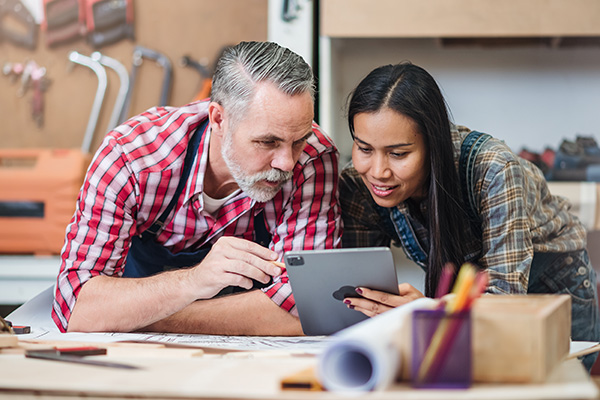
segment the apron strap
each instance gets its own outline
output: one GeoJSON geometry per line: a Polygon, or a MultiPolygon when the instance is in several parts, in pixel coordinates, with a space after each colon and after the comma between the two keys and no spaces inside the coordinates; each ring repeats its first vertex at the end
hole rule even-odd
{"type": "Polygon", "coordinates": [[[169,216],[176,205],[187,183],[192,167],[194,159],[198,152],[200,141],[207,129],[209,121],[208,118],[194,133],[190,141],[184,162],[184,169],[174,195],[165,210],[152,226],[142,233],[142,237],[144,240],[155,237],[159,230],[162,229],[167,218],[169,216]]]}
{"type": "Polygon", "coordinates": [[[491,137],[489,134],[476,131],[471,131],[462,142],[459,163],[459,178],[461,182],[461,187],[464,199],[467,206],[467,212],[470,218],[473,227],[477,228],[476,232],[480,232],[480,221],[477,209],[475,195],[473,191],[475,185],[474,178],[475,160],[482,147],[491,137]]]}

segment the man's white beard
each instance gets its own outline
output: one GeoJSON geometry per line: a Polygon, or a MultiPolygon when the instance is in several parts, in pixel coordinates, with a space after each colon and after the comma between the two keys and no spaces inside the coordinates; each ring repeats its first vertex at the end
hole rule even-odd
{"type": "Polygon", "coordinates": [[[273,168],[267,171],[249,175],[245,173],[243,167],[233,158],[232,133],[227,133],[224,138],[221,152],[222,156],[234,179],[242,191],[246,193],[251,198],[259,202],[266,202],[272,199],[279,191],[285,182],[289,180],[294,174],[290,171],[283,171],[273,168]],[[262,187],[256,184],[265,180],[272,182],[278,182],[278,185],[274,187],[262,187]]]}

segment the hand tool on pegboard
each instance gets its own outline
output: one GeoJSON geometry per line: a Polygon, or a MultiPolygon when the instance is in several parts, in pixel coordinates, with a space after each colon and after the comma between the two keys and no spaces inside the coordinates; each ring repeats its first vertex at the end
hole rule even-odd
{"type": "Polygon", "coordinates": [[[89,153],[91,147],[91,143],[94,135],[105,94],[107,86],[107,77],[105,69],[100,62],[90,57],[81,54],[73,50],[69,55],[69,59],[72,63],[84,66],[92,70],[98,78],[98,85],[84,137],[84,138],[81,148],[82,153],[89,153]]]}
{"type": "Polygon", "coordinates": [[[31,113],[32,117],[40,129],[43,126],[44,120],[44,94],[51,82],[46,75],[46,68],[39,66],[31,72],[31,84],[33,92],[31,103],[31,113]]]}
{"type": "Polygon", "coordinates": [[[54,46],[72,41],[82,37],[86,34],[84,0],[43,0],[44,18],[41,25],[42,31],[45,31],[45,41],[48,46],[54,46]]]}
{"type": "Polygon", "coordinates": [[[119,122],[119,117],[129,89],[129,76],[126,67],[117,60],[102,54],[99,52],[94,52],[91,56],[92,59],[97,61],[104,66],[113,69],[118,75],[120,82],[120,87],[114,104],[113,109],[107,129],[109,131],[116,127],[119,122]]]}
{"type": "Polygon", "coordinates": [[[4,64],[2,69],[3,75],[8,77],[11,83],[13,83],[17,81],[21,75],[24,69],[24,63],[15,63],[7,61],[4,64]]]}
{"type": "Polygon", "coordinates": [[[87,32],[87,40],[93,47],[97,48],[113,43],[126,38],[134,40],[134,30],[133,23],[134,17],[132,0],[85,0],[85,8],[87,32]]]}
{"type": "Polygon", "coordinates": [[[129,111],[132,95],[136,82],[137,69],[142,65],[144,58],[154,60],[158,65],[164,69],[162,87],[160,96],[158,106],[163,106],[167,105],[169,98],[171,86],[172,72],[172,66],[168,57],[161,53],[138,45],[134,48],[133,55],[133,64],[130,76],[130,80],[129,89],[122,110],[120,114],[119,123],[121,123],[129,117],[129,111]]]}
{"type": "MultiPolygon", "coordinates": [[[[65,230],[74,213],[76,200],[91,158],[89,151],[91,142],[107,85],[106,72],[99,62],[75,52],[71,52],[69,56],[71,63],[85,66],[93,70],[98,78],[98,87],[81,149],[0,149],[0,216],[0,253],[17,254],[59,254],[64,241],[65,230]]],[[[34,72],[32,79],[36,79],[34,72]]]]}
{"type": "Polygon", "coordinates": [[[2,68],[3,75],[7,76],[13,84],[17,79],[20,83],[16,95],[23,98],[29,89],[32,89],[33,93],[31,101],[31,113],[32,117],[36,122],[39,128],[43,126],[44,100],[44,94],[51,82],[46,75],[46,68],[37,64],[34,60],[30,60],[25,63],[21,63],[5,62],[2,68]]]}
{"type": "Polygon", "coordinates": [[[212,84],[212,74],[206,65],[206,62],[202,63],[193,59],[189,55],[184,55],[179,62],[182,67],[189,67],[195,70],[200,74],[201,80],[200,86],[198,91],[193,100],[193,101],[202,100],[209,97],[211,92],[212,84]]]}
{"type": "Polygon", "coordinates": [[[31,82],[31,75],[33,71],[37,68],[37,64],[34,60],[30,60],[25,63],[22,71],[19,76],[19,87],[17,91],[17,97],[23,97],[29,89],[31,82]]]}
{"type": "Polygon", "coordinates": [[[31,13],[23,4],[20,0],[0,0],[0,41],[5,40],[17,45],[31,50],[35,49],[37,44],[38,28],[36,23],[31,13]]]}

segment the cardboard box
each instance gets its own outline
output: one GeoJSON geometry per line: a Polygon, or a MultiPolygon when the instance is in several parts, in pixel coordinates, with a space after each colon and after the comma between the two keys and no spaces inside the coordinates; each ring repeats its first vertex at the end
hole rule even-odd
{"type": "Polygon", "coordinates": [[[549,375],[569,354],[571,325],[571,299],[569,295],[485,295],[476,301],[472,310],[473,364],[473,378],[474,382],[503,383],[543,383],[549,375]]]}

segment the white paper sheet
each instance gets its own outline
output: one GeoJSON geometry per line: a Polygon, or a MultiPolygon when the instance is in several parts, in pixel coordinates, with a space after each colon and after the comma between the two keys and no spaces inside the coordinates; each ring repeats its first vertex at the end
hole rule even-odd
{"type": "Polygon", "coordinates": [[[317,372],[319,378],[324,387],[331,391],[340,392],[362,392],[372,390],[384,390],[392,383],[400,373],[401,361],[401,353],[394,338],[408,321],[414,309],[432,309],[439,303],[435,300],[428,298],[422,298],[367,320],[341,331],[334,335],[334,339],[325,349],[319,358],[317,372]]]}
{"type": "MultiPolygon", "coordinates": [[[[59,331],[51,317],[51,313],[54,296],[54,285],[52,285],[31,299],[8,315],[6,319],[10,321],[15,325],[29,325],[32,329],[33,334],[34,330],[43,331],[54,332],[58,333],[59,331]]],[[[27,336],[26,334],[21,337],[27,336]]]]}

